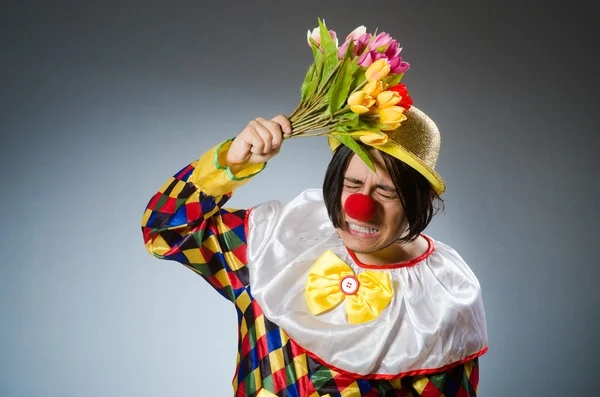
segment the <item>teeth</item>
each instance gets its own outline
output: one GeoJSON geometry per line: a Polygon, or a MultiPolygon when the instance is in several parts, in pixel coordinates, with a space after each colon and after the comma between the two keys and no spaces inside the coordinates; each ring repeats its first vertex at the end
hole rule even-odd
{"type": "Polygon", "coordinates": [[[378,232],[378,230],[373,228],[367,228],[356,225],[349,223],[348,222],[349,227],[353,230],[364,233],[373,234],[377,232],[378,232]]]}

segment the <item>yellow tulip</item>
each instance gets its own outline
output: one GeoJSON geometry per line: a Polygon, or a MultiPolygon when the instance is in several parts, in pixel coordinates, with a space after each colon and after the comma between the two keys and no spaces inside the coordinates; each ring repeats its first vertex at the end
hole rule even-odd
{"type": "Polygon", "coordinates": [[[406,116],[403,114],[404,108],[397,106],[392,106],[386,108],[380,109],[379,113],[381,122],[387,124],[395,123],[396,122],[400,122],[406,119],[406,116]]]}
{"type": "Polygon", "coordinates": [[[366,95],[363,91],[358,91],[351,94],[348,99],[348,104],[352,106],[352,105],[356,105],[361,104],[363,100],[366,95]]]}
{"type": "Polygon", "coordinates": [[[351,105],[350,108],[352,112],[359,114],[365,114],[365,113],[369,112],[369,108],[366,107],[361,105],[351,105]]]}
{"type": "Polygon", "coordinates": [[[348,99],[348,104],[350,108],[354,113],[363,114],[369,112],[370,108],[375,104],[375,99],[361,91],[358,91],[350,95],[348,99]]]}
{"type": "Polygon", "coordinates": [[[390,131],[394,130],[400,126],[400,122],[394,122],[396,123],[386,124],[379,129],[382,131],[390,131]]]}
{"type": "Polygon", "coordinates": [[[373,81],[368,83],[363,87],[362,91],[374,98],[375,98],[385,89],[387,85],[381,81],[373,81]]]}
{"type": "Polygon", "coordinates": [[[388,136],[385,134],[380,134],[370,131],[365,131],[364,134],[359,137],[360,140],[364,143],[373,146],[381,145],[385,144],[388,140],[388,136]]]}
{"type": "Polygon", "coordinates": [[[392,91],[385,91],[380,93],[377,97],[377,108],[385,108],[393,106],[400,102],[402,98],[401,97],[398,92],[392,91]]]}
{"type": "Polygon", "coordinates": [[[391,69],[390,65],[387,61],[383,59],[379,59],[370,65],[365,73],[367,81],[371,82],[372,81],[376,81],[381,80],[386,77],[389,73],[391,69]]]}

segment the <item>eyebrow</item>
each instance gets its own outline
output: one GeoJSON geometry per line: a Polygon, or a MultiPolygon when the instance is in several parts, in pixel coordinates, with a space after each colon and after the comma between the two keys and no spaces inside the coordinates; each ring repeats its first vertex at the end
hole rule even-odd
{"type": "MultiPolygon", "coordinates": [[[[376,187],[382,190],[390,192],[397,193],[395,187],[392,187],[388,185],[381,184],[377,184],[376,187]]],[[[363,181],[360,180],[355,178],[349,177],[345,177],[344,179],[349,182],[356,184],[362,185],[363,181]]]]}

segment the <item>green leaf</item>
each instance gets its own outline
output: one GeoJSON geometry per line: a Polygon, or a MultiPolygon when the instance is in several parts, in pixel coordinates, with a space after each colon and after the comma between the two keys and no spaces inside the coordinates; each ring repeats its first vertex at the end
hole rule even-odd
{"type": "Polygon", "coordinates": [[[389,75],[382,81],[388,85],[388,89],[400,83],[401,80],[404,74],[405,73],[401,73],[399,74],[395,74],[389,75]]]}
{"type": "Polygon", "coordinates": [[[378,32],[378,28],[376,28],[369,41],[367,48],[370,48],[371,44],[375,39],[379,33],[378,32]]]}
{"type": "Polygon", "coordinates": [[[355,69],[353,74],[357,76],[364,76],[364,79],[366,79],[366,75],[365,75],[367,68],[363,66],[359,66],[357,65],[355,69]]]}
{"type": "Polygon", "coordinates": [[[340,117],[341,120],[349,122],[358,123],[360,114],[356,113],[349,111],[349,112],[342,115],[340,117]]]}
{"type": "Polygon", "coordinates": [[[328,93],[329,106],[328,111],[332,114],[341,109],[346,102],[347,101],[351,86],[353,82],[352,70],[353,70],[352,64],[353,60],[349,59],[349,54],[352,54],[353,43],[351,41],[348,47],[350,52],[347,51],[343,59],[343,65],[332,87],[328,93]]]}
{"type": "Polygon", "coordinates": [[[376,133],[381,134],[381,127],[384,127],[384,125],[380,123],[378,118],[366,118],[364,117],[359,119],[357,127],[357,130],[371,131],[376,133]]]}
{"type": "Polygon", "coordinates": [[[332,128],[332,130],[340,132],[372,131],[373,132],[382,135],[381,127],[385,127],[385,124],[379,122],[379,118],[375,117],[360,117],[357,113],[350,112],[339,116],[340,121],[332,128]]]}
{"type": "Polygon", "coordinates": [[[314,78],[315,76],[316,69],[316,65],[313,63],[308,70],[303,83],[301,87],[301,94],[302,102],[303,102],[308,98],[310,94],[309,87],[308,87],[314,78]]]}
{"type": "Polygon", "coordinates": [[[347,132],[351,132],[358,131],[359,121],[359,114],[351,112],[341,115],[340,118],[340,122],[333,127],[334,131],[347,132]]]}
{"type": "Polygon", "coordinates": [[[307,99],[309,99],[313,96],[317,89],[322,78],[323,62],[322,54],[317,47],[317,43],[310,37],[311,47],[313,52],[314,58],[315,72],[312,80],[308,83],[306,87],[306,91],[307,99]]]}
{"type": "Polygon", "coordinates": [[[318,45],[314,39],[310,38],[312,53],[313,51],[314,60],[314,64],[318,66],[316,71],[319,76],[321,76],[322,67],[323,61],[323,55],[321,51],[319,50],[318,45]]]}
{"type": "Polygon", "coordinates": [[[309,83],[307,87],[308,101],[310,103],[317,90],[318,85],[320,80],[321,75],[315,75],[315,78],[309,83]]]}
{"type": "Polygon", "coordinates": [[[350,136],[342,134],[332,134],[330,136],[336,139],[353,151],[357,155],[361,158],[370,169],[374,172],[376,172],[375,167],[367,151],[356,141],[350,136]]]}
{"type": "MultiPolygon", "coordinates": [[[[353,59],[352,66],[352,74],[353,76],[357,76],[358,70],[360,68],[358,65],[358,57],[357,57],[353,59]]],[[[364,76],[364,71],[363,74],[364,76]]],[[[366,69],[365,70],[366,72],[366,69]]]]}
{"type": "Polygon", "coordinates": [[[366,76],[365,73],[367,69],[367,68],[360,66],[356,65],[354,69],[353,75],[355,79],[354,80],[350,88],[350,92],[352,92],[366,80],[366,76]]]}
{"type": "Polygon", "coordinates": [[[341,61],[343,62],[353,57],[354,47],[354,40],[350,41],[346,50],[343,56],[341,61]]]}
{"type": "Polygon", "coordinates": [[[319,20],[321,47],[323,51],[323,70],[322,74],[323,78],[322,84],[332,72],[338,63],[338,50],[333,39],[326,26],[319,20]]]}
{"type": "Polygon", "coordinates": [[[310,36],[309,40],[311,44],[311,50],[312,50],[315,62],[315,64],[322,58],[322,54],[320,50],[319,49],[319,44],[311,37],[310,36]]]}

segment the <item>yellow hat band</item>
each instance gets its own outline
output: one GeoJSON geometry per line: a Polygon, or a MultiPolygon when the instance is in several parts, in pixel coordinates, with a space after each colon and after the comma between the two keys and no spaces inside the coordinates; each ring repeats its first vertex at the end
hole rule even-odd
{"type": "MultiPolygon", "coordinates": [[[[434,169],[438,158],[440,146],[440,137],[439,132],[434,122],[422,112],[413,106],[406,113],[407,119],[395,130],[380,134],[369,131],[360,131],[348,134],[356,137],[364,144],[386,153],[404,162],[425,177],[438,195],[442,195],[446,188],[445,182],[434,169]]],[[[329,137],[329,146],[334,150],[341,144],[338,140],[329,137]]]]}

